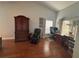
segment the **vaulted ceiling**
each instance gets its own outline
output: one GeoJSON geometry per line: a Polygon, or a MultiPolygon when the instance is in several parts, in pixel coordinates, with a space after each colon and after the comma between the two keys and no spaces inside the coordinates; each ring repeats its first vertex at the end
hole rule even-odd
{"type": "MultiPolygon", "coordinates": [[[[59,11],[60,11],[74,4],[78,2],[79,1],[27,1],[30,2],[36,2],[48,8],[58,12],[59,11]]],[[[11,3],[22,2],[28,2],[26,1],[0,1],[0,3],[5,3],[3,2],[7,3],[11,3]]]]}
{"type": "Polygon", "coordinates": [[[40,3],[45,6],[47,6],[47,7],[56,11],[60,11],[63,10],[63,9],[68,7],[76,3],[77,2],[79,1],[41,1],[40,3]]]}

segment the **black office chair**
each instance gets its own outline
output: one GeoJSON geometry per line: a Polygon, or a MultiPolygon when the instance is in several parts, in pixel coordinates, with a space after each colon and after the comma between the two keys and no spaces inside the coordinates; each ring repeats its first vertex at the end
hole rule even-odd
{"type": "Polygon", "coordinates": [[[50,27],[50,37],[54,39],[55,39],[55,36],[58,31],[58,28],[56,27],[50,27]]]}
{"type": "Polygon", "coordinates": [[[56,27],[50,27],[50,33],[53,34],[57,33],[58,32],[58,28],[56,27]]]}
{"type": "Polygon", "coordinates": [[[40,37],[41,29],[37,28],[34,30],[34,33],[31,38],[31,43],[34,43],[35,44],[39,42],[40,37]]]}

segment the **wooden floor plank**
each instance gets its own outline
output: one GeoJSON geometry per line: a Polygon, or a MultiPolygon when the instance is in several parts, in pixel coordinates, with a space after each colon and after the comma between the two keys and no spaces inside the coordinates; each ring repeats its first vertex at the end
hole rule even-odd
{"type": "Polygon", "coordinates": [[[70,58],[71,56],[61,45],[52,40],[48,39],[41,39],[39,43],[37,44],[32,44],[28,41],[24,42],[16,42],[13,40],[3,40],[2,43],[2,47],[3,47],[0,51],[0,57],[4,58],[3,57],[5,58],[7,57],[18,58],[16,57],[23,58],[42,58],[46,57],[53,58],[70,58]]]}

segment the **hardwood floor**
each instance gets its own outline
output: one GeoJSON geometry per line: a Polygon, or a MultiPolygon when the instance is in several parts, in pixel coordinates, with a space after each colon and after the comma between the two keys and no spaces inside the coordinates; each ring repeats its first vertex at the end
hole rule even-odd
{"type": "Polygon", "coordinates": [[[16,57],[22,58],[20,57],[25,58],[23,57],[27,58],[31,57],[29,58],[37,58],[35,57],[40,58],[48,57],[57,58],[67,58],[71,57],[71,54],[70,54],[59,44],[52,40],[48,39],[41,39],[39,43],[37,44],[32,44],[28,41],[24,42],[16,42],[13,40],[3,40],[2,44],[3,46],[3,47],[0,51],[0,57],[4,58],[3,57],[5,58],[6,57],[18,58],[16,57]]]}

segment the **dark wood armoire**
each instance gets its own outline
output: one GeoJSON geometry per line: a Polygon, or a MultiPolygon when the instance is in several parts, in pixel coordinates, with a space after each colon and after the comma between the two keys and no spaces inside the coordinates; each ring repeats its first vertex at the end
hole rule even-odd
{"type": "Polygon", "coordinates": [[[0,37],[0,49],[2,49],[2,37],[0,37]]]}
{"type": "Polygon", "coordinates": [[[28,18],[24,16],[20,15],[13,18],[15,18],[15,41],[23,41],[28,40],[29,30],[29,18],[28,18]]]}

